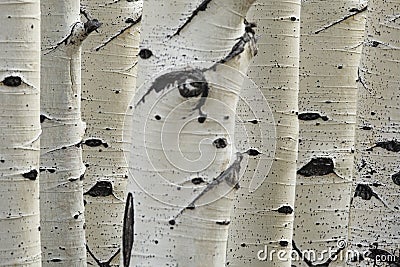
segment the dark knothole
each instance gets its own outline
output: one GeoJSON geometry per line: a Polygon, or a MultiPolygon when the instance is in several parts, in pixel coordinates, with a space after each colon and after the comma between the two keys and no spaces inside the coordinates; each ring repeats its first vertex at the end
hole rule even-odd
{"type": "Polygon", "coordinates": [[[217,149],[224,148],[227,146],[227,142],[226,138],[219,138],[215,140],[214,140],[213,144],[217,149]]]}
{"type": "Polygon", "coordinates": [[[84,195],[89,195],[93,197],[105,197],[113,194],[113,190],[112,183],[108,181],[98,181],[95,185],[86,192],[85,191],[84,195]]]}
{"type": "Polygon", "coordinates": [[[197,185],[205,182],[203,178],[199,177],[195,177],[197,178],[194,178],[190,181],[194,184],[197,185]]]}
{"type": "Polygon", "coordinates": [[[279,210],[276,210],[280,213],[287,214],[291,214],[293,212],[293,208],[289,206],[283,206],[277,209],[279,210]]]}
{"type": "Polygon", "coordinates": [[[334,173],[334,164],[333,159],[329,158],[317,157],[319,158],[314,158],[300,169],[297,172],[297,174],[307,177],[314,176],[321,176],[326,175],[332,173],[334,173]]]}
{"type": "Polygon", "coordinates": [[[26,173],[22,174],[23,177],[28,179],[31,180],[36,180],[36,179],[38,175],[38,171],[35,169],[32,170],[26,173]]]}
{"type": "Polygon", "coordinates": [[[16,87],[21,85],[22,83],[22,79],[20,77],[16,76],[8,76],[7,78],[6,76],[2,82],[5,86],[16,87]]]}

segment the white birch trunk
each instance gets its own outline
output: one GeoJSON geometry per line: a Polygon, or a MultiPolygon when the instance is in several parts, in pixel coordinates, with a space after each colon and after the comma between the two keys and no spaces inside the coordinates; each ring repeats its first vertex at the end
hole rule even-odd
{"type": "Polygon", "coordinates": [[[43,131],[41,138],[40,181],[41,227],[41,235],[43,256],[42,261],[42,266],[52,266],[56,263],[63,266],[86,266],[86,252],[85,245],[83,193],[82,180],[84,176],[85,166],[83,165],[81,144],[85,128],[84,124],[81,119],[81,91],[80,70],[81,66],[80,45],[90,32],[98,28],[99,24],[95,21],[90,21],[84,24],[80,22],[80,12],[79,1],[48,1],[41,2],[42,20],[42,48],[41,77],[42,81],[41,102],[41,115],[40,119],[43,131]]]}
{"type": "Polygon", "coordinates": [[[165,1],[152,0],[145,1],[141,37],[138,84],[140,85],[132,105],[134,109],[131,157],[130,164],[132,175],[128,182],[128,195],[124,226],[123,245],[124,266],[145,266],[225,266],[226,245],[231,206],[238,183],[240,164],[244,153],[236,153],[233,142],[236,103],[245,76],[238,71],[245,72],[249,62],[255,52],[253,31],[250,26],[245,29],[244,18],[253,1],[226,0],[222,1],[165,1]]]}
{"type": "Polygon", "coordinates": [[[368,4],[366,35],[359,72],[359,89],[356,133],[356,158],[354,182],[353,186],[349,228],[349,239],[352,251],[365,252],[362,258],[354,259],[353,266],[400,266],[399,246],[400,238],[400,189],[400,168],[399,164],[400,142],[400,112],[399,108],[400,80],[400,0],[388,1],[370,0],[368,4]]]}
{"type": "Polygon", "coordinates": [[[39,165],[39,148],[40,124],[39,120],[40,110],[39,104],[40,98],[40,6],[38,0],[24,1],[10,1],[6,0],[0,2],[0,21],[1,25],[0,38],[0,119],[1,123],[0,130],[0,230],[0,266],[41,266],[39,198],[39,183],[38,179],[39,165]]]}
{"type": "Polygon", "coordinates": [[[332,261],[328,257],[338,254],[344,255],[345,245],[347,241],[349,209],[354,151],[354,137],[357,103],[357,74],[364,35],[364,29],[366,2],[357,0],[325,1],[311,1],[303,1],[301,17],[300,68],[299,119],[300,126],[294,233],[295,250],[299,256],[303,256],[303,252],[308,250],[314,252],[316,256],[306,255],[293,264],[300,266],[306,266],[325,263],[331,266],[344,266],[344,256],[332,261]]]}
{"type": "Polygon", "coordinates": [[[86,233],[89,265],[98,266],[102,264],[110,264],[106,266],[118,266],[120,259],[120,252],[122,233],[122,226],[125,203],[124,199],[128,174],[127,164],[123,152],[124,143],[122,135],[125,115],[129,102],[133,96],[136,78],[136,68],[139,40],[139,32],[142,1],[137,1],[83,0],[82,5],[82,14],[90,18],[97,18],[102,24],[98,32],[90,35],[83,45],[82,64],[82,74],[83,92],[82,113],[83,119],[86,123],[86,132],[84,137],[83,156],[86,167],[84,186],[86,233]]]}
{"type": "MultiPolygon", "coordinates": [[[[254,146],[261,154],[249,159],[249,170],[256,169],[258,159],[263,164],[273,161],[271,170],[267,173],[247,173],[243,179],[243,184],[237,195],[235,202],[229,236],[227,255],[227,266],[291,266],[290,255],[293,221],[294,217],[293,212],[295,193],[296,163],[298,139],[298,122],[297,118],[298,102],[298,91],[300,19],[300,1],[285,1],[263,0],[257,2],[249,12],[248,20],[257,24],[258,33],[261,37],[259,41],[259,52],[249,68],[248,75],[260,88],[271,108],[276,125],[266,125],[267,117],[258,118],[258,123],[263,127],[276,128],[276,137],[272,140],[276,145],[275,155],[267,150],[267,146],[259,134],[255,136],[254,146]],[[264,183],[253,192],[251,186],[253,175],[265,177],[264,183]],[[270,257],[271,250],[282,251],[285,253],[280,261],[277,254],[270,257]]],[[[267,110],[268,106],[261,109],[267,110]]]]}

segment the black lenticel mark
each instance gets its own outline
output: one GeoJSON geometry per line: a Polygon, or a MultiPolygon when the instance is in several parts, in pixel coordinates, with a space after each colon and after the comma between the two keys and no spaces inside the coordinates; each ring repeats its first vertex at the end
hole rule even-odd
{"type": "Polygon", "coordinates": [[[195,178],[194,178],[190,181],[194,184],[197,185],[205,182],[203,178],[199,177],[195,178]]]}
{"type": "Polygon", "coordinates": [[[214,140],[213,144],[217,149],[224,148],[227,146],[227,142],[226,138],[219,138],[215,140],[214,140]]]}
{"type": "Polygon", "coordinates": [[[284,240],[280,240],[279,243],[279,245],[283,247],[287,247],[289,243],[288,241],[284,240]]]}
{"type": "Polygon", "coordinates": [[[400,172],[397,173],[392,175],[392,180],[396,185],[400,186],[400,172]]]}
{"type": "Polygon", "coordinates": [[[200,123],[204,123],[206,121],[206,117],[202,116],[200,117],[198,117],[198,122],[200,123]]]}
{"type": "Polygon", "coordinates": [[[173,219],[169,220],[169,222],[170,225],[175,225],[176,223],[177,222],[173,219]]]}
{"type": "Polygon", "coordinates": [[[16,76],[8,76],[7,78],[6,76],[2,82],[5,86],[13,87],[17,87],[21,85],[22,83],[22,79],[20,77],[16,76]]]}
{"type": "Polygon", "coordinates": [[[297,172],[297,174],[307,177],[314,176],[321,176],[326,175],[332,173],[334,173],[334,164],[332,159],[328,158],[318,157],[319,158],[314,158],[300,169],[297,172]]]}
{"type": "Polygon", "coordinates": [[[139,52],[139,54],[140,58],[145,59],[146,59],[150,58],[153,54],[151,50],[147,49],[141,49],[139,52]]]}
{"type": "Polygon", "coordinates": [[[318,113],[312,112],[308,112],[310,113],[302,113],[298,115],[298,119],[301,120],[308,121],[312,120],[316,120],[320,118],[324,121],[327,121],[328,119],[328,117],[326,116],[322,116],[318,113]]]}
{"type": "Polygon", "coordinates": [[[49,262],[62,262],[62,260],[58,258],[53,259],[49,260],[49,262]]]}
{"type": "Polygon", "coordinates": [[[260,154],[262,154],[262,153],[255,149],[250,149],[245,152],[250,156],[256,156],[260,154]]]}
{"type": "Polygon", "coordinates": [[[276,210],[280,213],[287,214],[291,214],[293,212],[293,208],[289,206],[283,206],[277,209],[279,210],[276,210]]]}
{"type": "Polygon", "coordinates": [[[97,147],[103,145],[106,149],[108,146],[108,144],[103,142],[102,140],[98,139],[89,139],[85,141],[84,144],[90,147],[97,147]]]}
{"type": "Polygon", "coordinates": [[[26,173],[22,174],[23,177],[28,179],[31,180],[36,180],[36,179],[38,175],[38,171],[35,169],[32,170],[26,173]]]}
{"type": "Polygon", "coordinates": [[[108,181],[98,181],[95,185],[86,192],[85,191],[84,195],[89,195],[93,197],[103,197],[108,196],[113,194],[113,192],[112,183],[108,181]]]}
{"type": "Polygon", "coordinates": [[[258,124],[259,121],[256,119],[252,120],[250,120],[247,122],[254,124],[258,124]]]}
{"type": "Polygon", "coordinates": [[[123,265],[124,267],[128,267],[130,263],[130,260],[133,246],[134,238],[134,208],[133,197],[132,193],[128,193],[128,194],[125,207],[122,236],[123,250],[123,265]]]}
{"type": "Polygon", "coordinates": [[[216,221],[216,224],[221,225],[229,225],[230,223],[231,222],[226,220],[224,221],[216,221]]]}

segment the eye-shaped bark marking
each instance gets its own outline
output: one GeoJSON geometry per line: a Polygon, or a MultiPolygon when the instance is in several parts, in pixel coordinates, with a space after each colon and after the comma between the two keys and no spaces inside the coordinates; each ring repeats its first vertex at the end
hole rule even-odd
{"type": "Polygon", "coordinates": [[[236,155],[237,157],[235,161],[231,165],[209,184],[206,187],[189,205],[178,213],[179,214],[175,216],[175,218],[170,220],[170,225],[172,220],[175,223],[176,218],[184,212],[184,210],[189,209],[194,209],[195,207],[195,203],[203,196],[209,191],[217,186],[224,181],[230,186],[234,189],[238,189],[239,176],[240,168],[240,164],[243,158],[243,154],[237,151],[236,155]]]}
{"type": "Polygon", "coordinates": [[[105,197],[111,195],[113,195],[113,190],[112,183],[108,181],[98,181],[97,183],[86,192],[82,195],[89,195],[93,197],[105,197]]]}
{"type": "Polygon", "coordinates": [[[203,178],[199,177],[195,177],[197,178],[194,178],[190,181],[194,184],[197,185],[205,182],[203,178]]]}
{"type": "Polygon", "coordinates": [[[334,173],[334,163],[332,159],[331,158],[317,157],[318,158],[313,158],[312,160],[297,171],[297,174],[307,177],[314,176],[321,176],[326,175],[332,173],[334,173]]]}
{"type": "Polygon", "coordinates": [[[365,184],[358,184],[355,190],[354,197],[359,197],[364,200],[371,200],[372,197],[374,197],[378,200],[387,208],[389,208],[385,202],[373,191],[369,185],[365,184]]]}
{"type": "Polygon", "coordinates": [[[336,259],[340,252],[346,248],[345,246],[338,248],[335,252],[330,255],[329,256],[329,257],[325,262],[317,264],[314,263],[304,255],[302,251],[296,245],[294,240],[292,240],[292,245],[293,249],[297,252],[301,259],[310,267],[328,267],[330,263],[336,259]]]}
{"type": "Polygon", "coordinates": [[[143,59],[147,59],[151,57],[153,54],[151,50],[147,49],[141,49],[139,52],[139,57],[143,59]]]}
{"type": "Polygon", "coordinates": [[[316,120],[320,118],[324,121],[325,121],[329,120],[327,116],[322,116],[318,113],[310,112],[306,113],[302,113],[298,115],[298,119],[301,120],[307,121],[312,120],[316,120]]]}
{"type": "Polygon", "coordinates": [[[38,175],[38,171],[35,169],[32,170],[26,173],[22,174],[23,177],[28,179],[31,180],[36,180],[36,179],[38,175]]]}
{"type": "Polygon", "coordinates": [[[175,36],[180,34],[180,33],[193,19],[200,11],[204,11],[206,10],[208,5],[212,0],[204,0],[192,13],[191,15],[182,26],[179,27],[177,31],[173,34],[171,38],[175,36]]]}
{"type": "Polygon", "coordinates": [[[22,80],[21,77],[17,76],[7,76],[9,77],[5,77],[2,82],[5,86],[13,87],[17,87],[21,85],[22,84],[22,80]]]}
{"type": "Polygon", "coordinates": [[[110,259],[104,262],[102,262],[97,258],[95,256],[89,248],[89,247],[86,243],[86,247],[87,251],[89,254],[95,261],[98,265],[100,267],[111,267],[111,261],[120,253],[120,249],[119,249],[112,255],[110,259]]]}
{"type": "Polygon", "coordinates": [[[375,147],[379,147],[391,152],[400,152],[400,142],[396,140],[392,140],[390,141],[377,142],[375,146],[375,147]]]}
{"type": "Polygon", "coordinates": [[[196,69],[185,70],[181,71],[174,71],[164,74],[159,77],[155,79],[152,85],[139,101],[137,105],[141,102],[145,103],[145,97],[150,94],[153,90],[157,93],[167,89],[177,87],[181,96],[187,98],[196,97],[201,96],[199,103],[192,110],[199,110],[199,114],[203,116],[206,115],[201,111],[201,107],[204,105],[209,92],[209,86],[207,81],[202,70],[196,68],[196,69]]]}
{"type": "Polygon", "coordinates": [[[249,155],[250,156],[256,156],[263,153],[260,152],[256,149],[248,149],[245,153],[249,155]]]}
{"type": "Polygon", "coordinates": [[[230,221],[225,220],[223,221],[216,221],[216,224],[219,225],[229,225],[230,223],[230,221]]]}
{"type": "Polygon", "coordinates": [[[134,238],[134,208],[133,197],[132,193],[128,193],[127,199],[126,201],[124,217],[123,226],[122,236],[123,250],[123,266],[125,267],[129,267],[132,250],[133,246],[134,238]]]}
{"type": "MultiPolygon", "coordinates": [[[[243,52],[247,43],[252,41],[252,42],[256,43],[255,34],[255,33],[253,29],[257,25],[253,23],[247,23],[247,24],[245,28],[245,33],[240,37],[239,37],[237,42],[235,43],[230,52],[226,57],[218,61],[217,63],[222,64],[232,59],[243,52]]],[[[257,50],[255,46],[254,49],[254,53],[253,51],[254,57],[257,53],[257,50]]],[[[245,22],[246,24],[246,19],[245,22]]]]}

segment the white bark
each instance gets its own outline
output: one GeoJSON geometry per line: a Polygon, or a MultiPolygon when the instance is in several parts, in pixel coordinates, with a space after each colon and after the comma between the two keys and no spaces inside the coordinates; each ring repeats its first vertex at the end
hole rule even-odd
{"type": "Polygon", "coordinates": [[[41,121],[42,125],[40,171],[41,233],[43,257],[42,266],[52,266],[56,263],[63,266],[86,266],[86,251],[85,246],[83,194],[82,180],[84,176],[85,166],[83,165],[81,143],[83,137],[85,126],[81,119],[81,91],[80,70],[81,66],[80,45],[90,32],[100,25],[95,21],[90,21],[84,24],[80,22],[79,8],[79,1],[48,1],[41,2],[42,20],[42,48],[41,77],[42,81],[41,102],[41,121]]]}
{"type": "Polygon", "coordinates": [[[236,153],[233,142],[235,108],[244,76],[239,71],[246,71],[249,61],[255,52],[253,32],[249,27],[245,30],[244,17],[253,1],[226,0],[222,1],[179,1],[171,2],[153,0],[144,2],[138,84],[142,84],[136,93],[133,103],[134,108],[132,142],[130,165],[133,174],[128,183],[128,204],[125,215],[124,252],[124,266],[137,266],[224,266],[228,226],[233,195],[237,187],[240,165],[244,153],[236,153]]]}
{"type": "Polygon", "coordinates": [[[39,166],[40,106],[39,108],[40,92],[40,7],[38,0],[24,1],[6,1],[0,1],[0,22],[2,26],[0,34],[0,122],[0,213],[0,266],[41,266],[41,262],[39,214],[39,183],[38,178],[39,166]]]}
{"type": "Polygon", "coordinates": [[[400,198],[399,181],[400,125],[399,96],[400,76],[400,0],[388,1],[370,0],[368,4],[366,35],[360,67],[356,138],[356,174],[354,178],[350,215],[349,234],[350,248],[361,253],[366,252],[363,260],[352,262],[356,266],[378,265],[382,266],[400,266],[399,248],[400,232],[399,216],[400,198]]]}
{"type": "Polygon", "coordinates": [[[86,123],[86,132],[84,137],[83,154],[84,161],[87,167],[85,175],[84,188],[86,231],[88,253],[88,264],[95,266],[108,263],[112,266],[118,266],[120,259],[121,235],[125,201],[124,201],[128,172],[127,165],[124,155],[123,127],[126,110],[135,90],[137,56],[138,52],[141,8],[141,1],[134,1],[86,0],[81,2],[83,15],[92,18],[96,18],[103,23],[98,32],[90,35],[83,45],[82,64],[82,74],[83,92],[82,113],[83,119],[86,123]]]}
{"type": "MultiPolygon", "coordinates": [[[[229,236],[227,255],[227,266],[291,266],[290,260],[279,260],[276,253],[271,259],[265,248],[269,250],[284,251],[283,259],[290,258],[290,252],[293,222],[294,217],[293,212],[295,193],[295,188],[298,127],[297,113],[298,107],[298,92],[300,16],[300,1],[283,1],[263,0],[256,3],[249,13],[248,20],[257,24],[258,33],[260,37],[259,43],[259,52],[249,68],[248,75],[260,88],[272,109],[275,125],[263,125],[269,118],[263,117],[259,118],[262,127],[276,128],[276,137],[272,140],[276,145],[276,152],[268,151],[268,145],[263,143],[260,135],[255,135],[256,142],[249,138],[262,154],[250,158],[248,170],[243,179],[242,186],[237,195],[235,202],[229,236]],[[256,164],[259,159],[263,165],[273,161],[271,170],[267,173],[252,173],[251,170],[257,169],[256,164]],[[253,175],[265,177],[264,183],[255,191],[250,190],[253,175]],[[264,251],[257,255],[260,250],[264,251]]],[[[267,110],[268,106],[261,109],[267,110]]],[[[254,133],[250,131],[250,135],[254,133]]]]}
{"type": "Polygon", "coordinates": [[[329,266],[343,266],[344,257],[330,262],[328,253],[321,254],[331,248],[333,253],[337,251],[343,255],[348,233],[348,220],[354,152],[354,137],[357,103],[357,72],[363,43],[366,2],[357,0],[325,1],[303,1],[301,17],[300,68],[299,119],[300,124],[298,165],[296,193],[294,235],[293,239],[299,256],[306,250],[314,251],[318,258],[305,255],[304,260],[300,259],[294,264],[298,266],[305,266],[309,264],[330,263],[329,266]]]}

